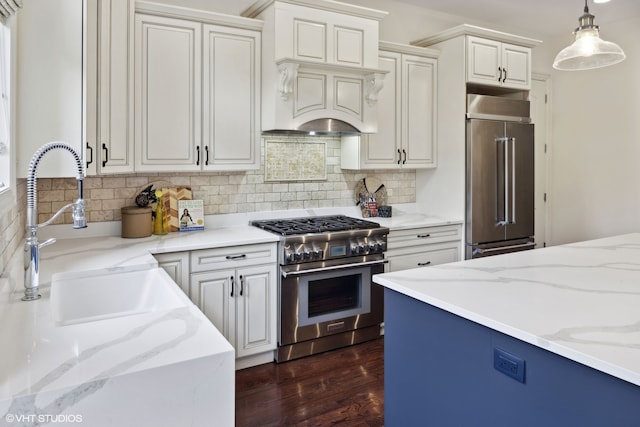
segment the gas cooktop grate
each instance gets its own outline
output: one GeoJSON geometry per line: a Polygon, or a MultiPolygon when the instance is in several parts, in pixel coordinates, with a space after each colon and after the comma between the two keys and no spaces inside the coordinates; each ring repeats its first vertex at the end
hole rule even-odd
{"type": "Polygon", "coordinates": [[[379,224],[374,222],[342,215],[334,215],[332,216],[326,216],[306,217],[282,219],[252,221],[251,225],[258,227],[271,232],[283,235],[292,235],[333,232],[338,231],[355,230],[379,228],[379,224]]]}

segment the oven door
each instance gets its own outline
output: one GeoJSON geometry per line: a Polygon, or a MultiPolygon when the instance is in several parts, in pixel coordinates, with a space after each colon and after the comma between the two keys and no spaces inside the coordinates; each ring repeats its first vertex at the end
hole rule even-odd
{"type": "Polygon", "coordinates": [[[327,266],[323,264],[316,268],[311,264],[308,269],[288,271],[283,268],[280,289],[280,331],[279,342],[282,346],[381,324],[383,320],[384,300],[382,287],[372,282],[372,275],[384,272],[385,259],[371,261],[357,262],[352,264],[327,266]]]}

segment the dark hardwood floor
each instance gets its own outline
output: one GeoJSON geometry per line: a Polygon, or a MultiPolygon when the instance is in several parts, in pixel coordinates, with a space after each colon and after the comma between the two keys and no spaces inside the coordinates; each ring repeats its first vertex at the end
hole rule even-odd
{"type": "Polygon", "coordinates": [[[383,426],[383,360],[384,338],[280,364],[271,363],[242,370],[236,372],[236,426],[341,426],[352,427],[383,426]]]}

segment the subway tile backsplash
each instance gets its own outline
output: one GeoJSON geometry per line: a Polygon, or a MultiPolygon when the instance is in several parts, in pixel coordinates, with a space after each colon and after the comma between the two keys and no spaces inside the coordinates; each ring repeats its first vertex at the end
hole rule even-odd
{"type": "MultiPolygon", "coordinates": [[[[354,190],[357,182],[366,176],[375,176],[383,182],[387,190],[389,204],[412,203],[416,200],[415,170],[394,170],[350,171],[340,169],[340,139],[336,137],[318,137],[279,135],[263,136],[262,150],[264,159],[265,141],[286,141],[303,146],[311,141],[326,144],[326,179],[291,181],[267,181],[266,177],[287,176],[276,168],[288,163],[271,156],[267,164],[263,163],[259,170],[236,172],[165,173],[151,173],[124,175],[90,176],[85,179],[85,197],[88,201],[88,222],[116,221],[121,219],[120,207],[135,205],[134,198],[139,191],[152,182],[156,187],[165,185],[191,187],[194,199],[204,199],[205,215],[312,208],[353,206],[355,202],[354,190]]],[[[39,223],[49,219],[54,212],[77,197],[77,184],[75,178],[38,178],[38,203],[39,223]]],[[[55,223],[72,223],[70,213],[66,214],[55,223]]]]}

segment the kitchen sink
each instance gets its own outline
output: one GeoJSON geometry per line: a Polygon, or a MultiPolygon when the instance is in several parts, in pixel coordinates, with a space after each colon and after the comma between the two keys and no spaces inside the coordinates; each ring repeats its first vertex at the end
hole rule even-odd
{"type": "Polygon", "coordinates": [[[162,268],[145,268],[114,271],[102,270],[78,273],[66,273],[54,274],[52,278],[50,302],[54,322],[61,326],[95,321],[172,309],[187,305],[188,299],[162,268]]]}

